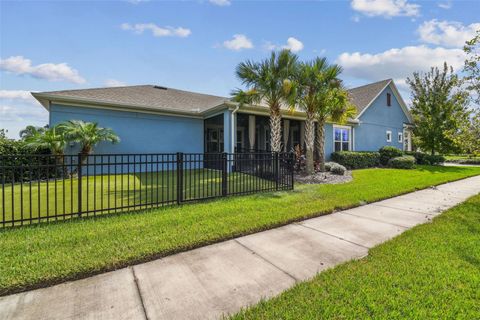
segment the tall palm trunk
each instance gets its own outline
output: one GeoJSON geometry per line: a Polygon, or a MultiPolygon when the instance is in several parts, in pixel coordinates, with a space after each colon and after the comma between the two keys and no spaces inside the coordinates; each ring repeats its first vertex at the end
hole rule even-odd
{"type": "Polygon", "coordinates": [[[271,151],[274,152],[280,152],[281,150],[281,121],[280,106],[277,104],[270,108],[270,120],[271,142],[271,151]]]}
{"type": "Polygon", "coordinates": [[[307,112],[307,117],[305,123],[305,133],[306,155],[306,170],[307,174],[312,174],[314,171],[314,161],[313,157],[314,147],[315,134],[314,119],[314,113],[312,112],[307,112]]]}
{"type": "Polygon", "coordinates": [[[317,147],[317,153],[319,164],[319,170],[323,172],[325,171],[325,127],[324,129],[325,124],[325,120],[323,119],[318,119],[317,125],[317,139],[316,143],[317,147]]]}

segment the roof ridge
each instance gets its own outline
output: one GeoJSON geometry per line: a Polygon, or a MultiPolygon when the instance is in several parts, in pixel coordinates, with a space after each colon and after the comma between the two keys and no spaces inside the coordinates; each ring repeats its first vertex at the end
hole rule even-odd
{"type": "Polygon", "coordinates": [[[367,86],[369,86],[379,84],[383,82],[390,82],[394,80],[391,78],[387,78],[389,79],[385,79],[378,81],[370,83],[355,87],[347,89],[350,90],[360,89],[367,86]]]}

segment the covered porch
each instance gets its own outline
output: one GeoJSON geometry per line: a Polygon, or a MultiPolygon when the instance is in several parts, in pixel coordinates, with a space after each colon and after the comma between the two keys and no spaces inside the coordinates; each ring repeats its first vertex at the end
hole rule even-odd
{"type": "MultiPolygon", "coordinates": [[[[239,112],[227,111],[204,120],[204,149],[206,153],[216,153],[220,152],[233,153],[258,152],[271,152],[269,116],[260,114],[252,114],[244,112],[239,112]]],[[[293,152],[296,146],[301,146],[303,151],[305,149],[304,138],[305,122],[296,118],[282,117],[282,152],[293,152]]]]}

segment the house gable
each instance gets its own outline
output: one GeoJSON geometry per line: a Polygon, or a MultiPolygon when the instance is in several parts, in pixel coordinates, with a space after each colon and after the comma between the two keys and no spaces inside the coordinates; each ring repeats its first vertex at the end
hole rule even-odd
{"type": "Polygon", "coordinates": [[[403,143],[404,125],[411,123],[411,117],[405,104],[394,84],[391,81],[362,111],[357,117],[359,124],[354,130],[355,150],[360,151],[375,151],[384,146],[393,146],[403,150],[403,143]],[[387,105],[387,95],[390,95],[390,106],[387,105]],[[390,139],[386,138],[389,134],[390,139]]]}

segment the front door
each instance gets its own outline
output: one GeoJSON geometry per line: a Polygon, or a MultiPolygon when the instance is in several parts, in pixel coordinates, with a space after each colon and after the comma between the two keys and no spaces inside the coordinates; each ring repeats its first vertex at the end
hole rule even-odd
{"type": "Polygon", "coordinates": [[[224,148],[223,128],[207,128],[206,131],[206,153],[219,153],[223,152],[224,148]]]}

